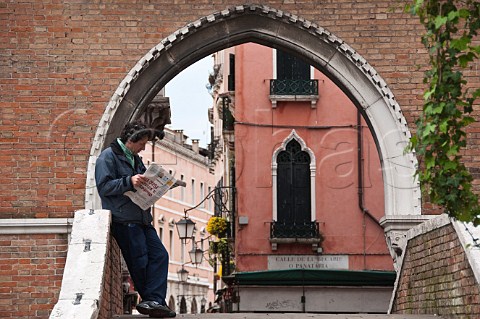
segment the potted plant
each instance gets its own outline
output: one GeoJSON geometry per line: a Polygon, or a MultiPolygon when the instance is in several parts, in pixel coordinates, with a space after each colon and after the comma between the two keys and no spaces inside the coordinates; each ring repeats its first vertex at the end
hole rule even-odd
{"type": "Polygon", "coordinates": [[[222,217],[212,216],[209,220],[207,224],[206,229],[210,234],[217,237],[217,238],[221,238],[225,237],[228,225],[226,219],[222,217]]]}

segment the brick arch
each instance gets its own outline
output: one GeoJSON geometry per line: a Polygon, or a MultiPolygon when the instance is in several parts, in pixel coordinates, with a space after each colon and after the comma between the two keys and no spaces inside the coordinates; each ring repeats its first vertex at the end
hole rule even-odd
{"type": "Polygon", "coordinates": [[[382,165],[385,199],[385,217],[421,215],[419,183],[413,178],[417,162],[414,154],[403,152],[411,136],[406,121],[391,91],[381,77],[369,63],[347,44],[330,32],[315,24],[294,15],[261,5],[238,5],[210,15],[188,24],[164,39],[137,62],[120,84],[109,102],[98,126],[91,150],[86,185],[86,208],[100,208],[95,192],[94,167],[96,158],[104,147],[118,134],[125,123],[139,116],[154,97],[169,81],[184,69],[204,57],[215,52],[241,43],[252,42],[276,48],[301,56],[331,79],[352,101],[361,112],[371,130],[375,140],[382,165]]]}

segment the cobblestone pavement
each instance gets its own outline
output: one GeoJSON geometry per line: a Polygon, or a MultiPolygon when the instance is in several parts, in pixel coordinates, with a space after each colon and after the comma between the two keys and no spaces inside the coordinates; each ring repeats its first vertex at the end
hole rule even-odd
{"type": "MultiPolygon", "coordinates": [[[[175,318],[184,319],[438,319],[443,317],[432,315],[402,315],[372,314],[314,314],[292,313],[284,313],[286,314],[278,313],[274,314],[268,313],[233,313],[228,314],[224,313],[212,313],[210,314],[178,314],[175,318]]],[[[132,319],[149,318],[148,316],[136,315],[125,315],[123,316],[114,316],[113,319],[132,319]]]]}

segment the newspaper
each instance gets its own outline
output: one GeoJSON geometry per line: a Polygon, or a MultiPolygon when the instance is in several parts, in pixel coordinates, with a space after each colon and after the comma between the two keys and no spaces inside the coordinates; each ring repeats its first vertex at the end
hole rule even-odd
{"type": "Polygon", "coordinates": [[[137,191],[128,191],[123,194],[127,196],[136,204],[140,207],[145,210],[150,207],[170,189],[177,186],[186,186],[185,182],[176,180],[175,178],[160,165],[156,163],[151,163],[143,175],[147,178],[146,182],[141,184],[134,189],[137,191]]]}

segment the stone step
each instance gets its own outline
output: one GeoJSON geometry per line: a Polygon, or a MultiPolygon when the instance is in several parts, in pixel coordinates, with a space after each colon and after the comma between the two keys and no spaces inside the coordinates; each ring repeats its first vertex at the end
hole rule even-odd
{"type": "MultiPolygon", "coordinates": [[[[403,315],[397,314],[393,315],[379,314],[323,314],[301,313],[206,313],[204,314],[177,314],[176,318],[183,319],[439,319],[443,317],[433,315],[403,315]]],[[[112,318],[113,319],[132,319],[149,318],[148,316],[138,315],[119,315],[112,318]]]]}

